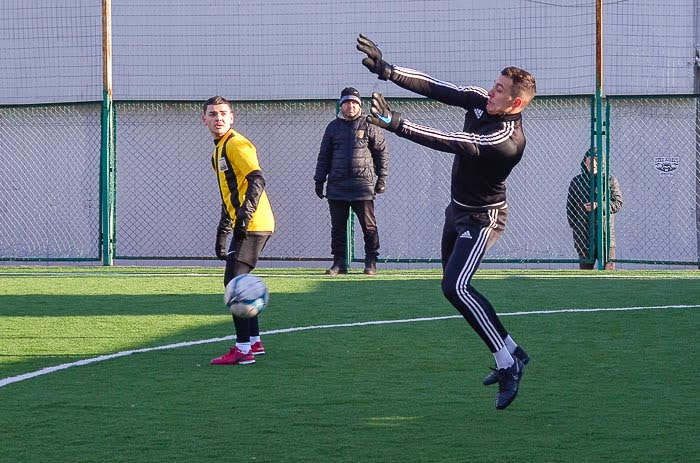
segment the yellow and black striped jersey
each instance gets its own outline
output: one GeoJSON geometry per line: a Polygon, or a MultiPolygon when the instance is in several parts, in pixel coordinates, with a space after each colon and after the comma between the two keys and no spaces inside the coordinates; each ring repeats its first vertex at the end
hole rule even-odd
{"type": "MultiPolygon", "coordinates": [[[[217,176],[222,202],[234,224],[237,212],[246,199],[245,195],[249,185],[247,176],[252,173],[262,173],[259,163],[255,146],[246,138],[231,128],[222,138],[217,141],[212,157],[212,166],[217,176]]],[[[274,232],[275,226],[275,219],[265,190],[262,189],[256,208],[251,217],[247,228],[247,232],[274,232]]]]}

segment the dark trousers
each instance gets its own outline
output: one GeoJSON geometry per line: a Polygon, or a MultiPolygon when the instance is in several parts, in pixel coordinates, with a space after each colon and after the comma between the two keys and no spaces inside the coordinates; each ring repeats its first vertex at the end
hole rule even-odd
{"type": "Polygon", "coordinates": [[[347,224],[351,208],[357,217],[363,231],[365,248],[365,260],[377,258],[380,245],[376,220],[374,212],[374,200],[345,201],[328,199],[331,221],[331,251],[335,261],[347,262],[347,238],[346,234],[347,224]]]}
{"type": "Polygon", "coordinates": [[[442,259],[443,271],[442,290],[444,295],[488,346],[491,352],[496,352],[505,346],[504,340],[508,334],[490,302],[471,285],[471,279],[476,272],[486,252],[502,234],[505,228],[507,213],[507,209],[496,209],[483,212],[469,212],[451,204],[446,208],[442,240],[442,259]]]}
{"type": "MultiPolygon", "coordinates": [[[[594,258],[594,262],[590,263],[579,263],[579,268],[583,270],[593,270],[594,268],[595,260],[599,260],[600,258],[597,247],[596,246],[594,258]]],[[[609,261],[605,263],[604,270],[615,270],[614,262],[609,261]]],[[[609,259],[615,259],[615,247],[611,246],[609,249],[609,259]]]]}

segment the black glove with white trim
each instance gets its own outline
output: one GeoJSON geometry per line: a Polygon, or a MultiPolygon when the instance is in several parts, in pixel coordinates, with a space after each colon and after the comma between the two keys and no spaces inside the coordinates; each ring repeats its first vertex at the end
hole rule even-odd
{"type": "Polygon", "coordinates": [[[219,231],[217,234],[215,246],[215,253],[218,259],[225,260],[227,256],[227,234],[219,231]]]}
{"type": "Polygon", "coordinates": [[[247,228],[248,224],[246,220],[242,218],[237,218],[233,230],[233,234],[235,241],[239,243],[244,240],[247,236],[247,228]]]}

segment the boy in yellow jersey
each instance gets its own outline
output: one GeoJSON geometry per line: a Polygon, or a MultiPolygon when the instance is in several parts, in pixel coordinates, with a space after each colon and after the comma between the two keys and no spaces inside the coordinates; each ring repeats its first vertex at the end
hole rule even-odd
{"type": "MultiPolygon", "coordinates": [[[[211,161],[218,182],[222,204],[221,209],[221,217],[217,230],[215,252],[218,258],[227,262],[224,278],[224,286],[236,276],[251,272],[255,267],[260,254],[274,230],[275,220],[265,189],[265,181],[258,160],[255,146],[247,139],[232,128],[234,115],[231,103],[221,96],[215,96],[207,100],[203,106],[202,120],[213,136],[215,147],[211,161]],[[227,248],[227,237],[233,227],[233,238],[227,248]]],[[[236,335],[236,345],[222,356],[211,360],[211,364],[250,364],[255,362],[255,356],[266,353],[260,339],[258,318],[241,318],[233,316],[236,335]]]]}

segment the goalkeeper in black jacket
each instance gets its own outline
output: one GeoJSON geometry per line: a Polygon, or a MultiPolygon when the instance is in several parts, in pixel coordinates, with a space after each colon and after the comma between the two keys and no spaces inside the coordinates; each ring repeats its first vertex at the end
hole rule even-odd
{"type": "Polygon", "coordinates": [[[406,89],[449,105],[466,109],[464,131],[449,133],[411,122],[392,110],[381,94],[373,93],[369,122],[429,148],[455,154],[451,173],[451,201],[446,210],[441,246],[443,271],[442,290],[444,295],[461,314],[487,345],[495,358],[496,369],[484,379],[484,384],[500,384],[495,408],[504,409],[515,399],[524,367],[530,357],[510,337],[489,301],[471,285],[471,281],[486,251],[494,244],[505,228],[507,209],[505,180],[522,157],[525,146],[521,112],[536,95],[535,76],[517,67],[504,68],[489,91],[476,86],[459,86],[438,80],[418,71],[391,65],[382,59],[382,52],[367,36],[359,35],[357,49],[366,54],[361,63],[382,80],[389,80],[406,89]]]}

